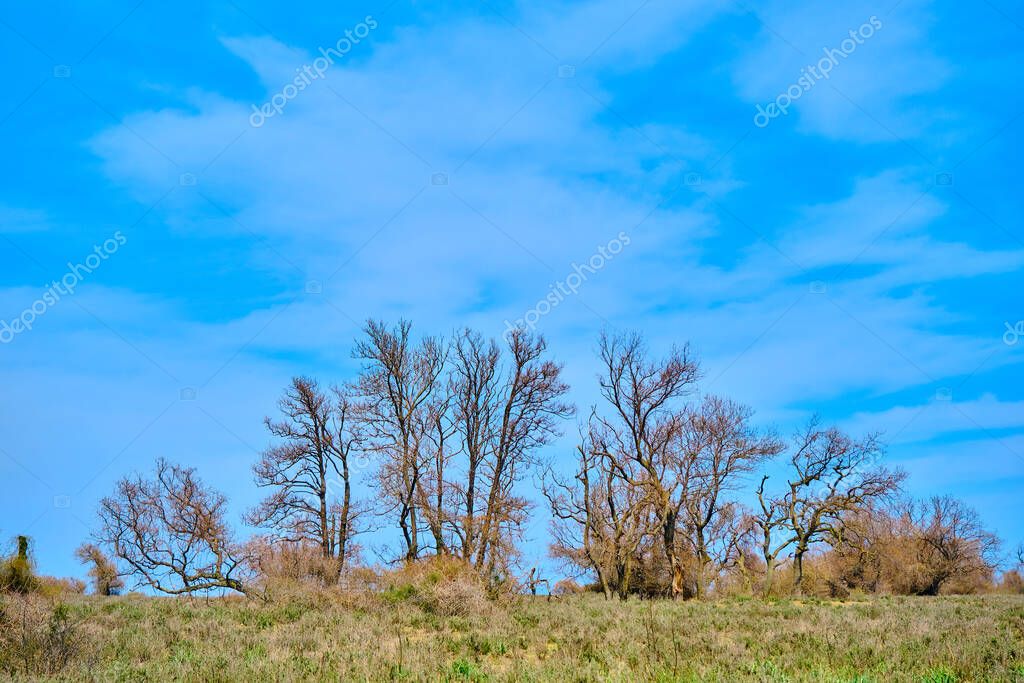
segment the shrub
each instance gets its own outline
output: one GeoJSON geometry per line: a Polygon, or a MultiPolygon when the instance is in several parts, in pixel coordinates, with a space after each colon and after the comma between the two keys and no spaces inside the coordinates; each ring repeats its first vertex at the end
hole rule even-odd
{"type": "Polygon", "coordinates": [[[27,536],[17,536],[17,552],[0,563],[0,592],[6,592],[26,594],[34,590],[37,586],[37,582],[29,555],[29,540],[27,536]]]}
{"type": "Polygon", "coordinates": [[[557,581],[552,590],[552,594],[558,596],[582,594],[585,590],[582,586],[573,579],[568,578],[557,581]]]}
{"type": "Polygon", "coordinates": [[[341,570],[336,559],[323,557],[321,549],[313,544],[278,541],[259,535],[246,543],[244,550],[247,564],[257,578],[257,584],[264,595],[274,600],[287,599],[306,592],[315,592],[338,583],[341,570]]]}
{"type": "Polygon", "coordinates": [[[1000,585],[1000,591],[1011,594],[1024,594],[1024,577],[1019,570],[1010,570],[1003,575],[1000,585]]]}
{"type": "Polygon", "coordinates": [[[430,612],[445,617],[465,617],[485,612],[489,606],[485,590],[478,580],[474,580],[468,577],[457,577],[450,580],[438,582],[421,598],[421,605],[430,612]]]}
{"type": "Polygon", "coordinates": [[[463,561],[454,558],[434,557],[405,565],[401,568],[387,573],[383,577],[386,587],[381,595],[384,600],[392,604],[407,601],[430,613],[445,617],[464,617],[487,612],[491,608],[486,583],[474,569],[463,561]]]}
{"type": "Polygon", "coordinates": [[[84,582],[79,579],[71,577],[66,578],[45,576],[39,576],[36,581],[35,592],[45,597],[55,599],[70,595],[80,595],[85,593],[86,586],[84,582]]]}
{"type": "Polygon", "coordinates": [[[99,595],[110,596],[119,594],[125,584],[120,577],[115,563],[99,548],[95,544],[84,543],[75,552],[76,557],[84,564],[91,565],[89,569],[88,574],[92,581],[95,593],[99,595]]]}
{"type": "Polygon", "coordinates": [[[61,672],[77,655],[81,648],[81,636],[68,606],[59,600],[54,600],[38,595],[12,595],[0,599],[0,670],[13,676],[22,675],[28,676],[53,675],[61,672]]]}

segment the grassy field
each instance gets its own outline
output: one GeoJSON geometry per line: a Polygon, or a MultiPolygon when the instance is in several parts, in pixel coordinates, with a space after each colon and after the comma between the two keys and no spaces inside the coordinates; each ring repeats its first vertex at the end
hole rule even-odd
{"type": "MultiPolygon", "coordinates": [[[[75,597],[68,603],[70,622],[78,623],[77,650],[58,677],[77,680],[281,681],[286,680],[618,681],[637,680],[678,681],[1024,681],[1024,597],[874,598],[850,602],[732,600],[713,602],[607,602],[596,596],[573,596],[550,602],[532,598],[465,617],[441,617],[394,596],[315,606],[298,601],[270,604],[237,600],[175,600],[129,596],[114,598],[75,597]]],[[[9,668],[16,654],[10,650],[2,654],[9,668]]]]}

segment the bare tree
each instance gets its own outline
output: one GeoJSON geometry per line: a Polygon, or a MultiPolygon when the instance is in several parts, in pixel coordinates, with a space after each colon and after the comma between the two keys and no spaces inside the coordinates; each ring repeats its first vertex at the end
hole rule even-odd
{"type": "Polygon", "coordinates": [[[457,452],[454,441],[456,429],[450,411],[453,396],[445,391],[440,391],[416,418],[422,422],[417,429],[424,435],[421,441],[421,455],[424,471],[417,490],[420,508],[431,536],[436,554],[445,555],[452,552],[454,543],[448,538],[458,529],[453,520],[455,514],[452,509],[453,490],[457,490],[457,485],[449,479],[453,476],[449,468],[457,452]]]}
{"type": "MultiPolygon", "coordinates": [[[[507,336],[508,366],[495,372],[497,382],[488,393],[490,400],[480,406],[481,410],[476,420],[483,424],[486,437],[484,456],[475,462],[486,498],[480,522],[478,541],[474,541],[475,566],[490,575],[506,561],[531,505],[529,501],[515,493],[514,487],[537,463],[536,452],[558,434],[558,422],[574,414],[574,407],[562,400],[569,388],[561,379],[562,366],[544,357],[547,348],[544,339],[515,329],[507,336]]],[[[466,501],[471,498],[467,490],[466,501]]]]}
{"type": "Polygon", "coordinates": [[[320,390],[316,380],[296,376],[278,404],[284,419],[279,421],[265,420],[268,431],[283,442],[266,449],[254,467],[257,486],[272,489],[271,494],[246,516],[249,523],[272,529],[279,538],[295,543],[316,543],[324,559],[334,561],[335,573],[341,570],[351,546],[357,512],[352,500],[350,458],[360,446],[361,436],[354,419],[350,399],[344,391],[335,388],[333,396],[320,390]]]}
{"type": "Polygon", "coordinates": [[[365,338],[358,341],[353,355],[364,364],[356,385],[359,402],[360,421],[365,425],[370,439],[369,447],[381,456],[378,479],[383,497],[389,501],[387,511],[397,514],[404,545],[403,558],[408,561],[416,559],[420,553],[418,512],[421,505],[420,488],[427,463],[422,448],[432,422],[422,415],[430,406],[438,389],[446,357],[446,349],[440,340],[428,336],[414,347],[411,337],[411,323],[402,320],[390,330],[381,322],[369,321],[364,329],[365,338]]]}
{"type": "Polygon", "coordinates": [[[996,536],[984,529],[978,513],[958,499],[947,496],[935,496],[914,507],[914,523],[917,529],[916,558],[923,580],[915,592],[925,595],[937,595],[947,583],[957,579],[983,578],[987,580],[995,569],[1000,542],[996,536]]]}
{"type": "Polygon", "coordinates": [[[686,412],[679,435],[679,444],[674,465],[680,483],[679,514],[696,568],[695,584],[697,597],[705,597],[713,576],[739,558],[744,518],[736,501],[729,498],[746,476],[768,459],[778,454],[785,447],[774,435],[761,433],[750,425],[751,410],[726,399],[708,395],[697,407],[686,412]]]}
{"type": "Polygon", "coordinates": [[[765,534],[764,550],[769,573],[765,585],[771,586],[770,573],[780,552],[789,546],[793,546],[794,588],[798,594],[803,589],[803,561],[807,553],[816,542],[829,540],[842,541],[844,515],[897,491],[906,474],[876,465],[883,449],[875,434],[856,440],[834,427],[822,429],[816,417],[796,439],[796,447],[790,459],[792,474],[782,497],[772,500],[766,498],[763,479],[759,494],[763,515],[758,524],[765,534]],[[782,529],[785,539],[773,545],[770,533],[774,529],[782,529]]]}
{"type": "Polygon", "coordinates": [[[544,585],[547,591],[547,601],[550,602],[551,598],[551,586],[549,580],[539,577],[537,567],[532,567],[529,572],[526,584],[532,596],[537,596],[537,586],[544,585]]]}
{"type": "Polygon", "coordinates": [[[341,488],[340,501],[336,501],[333,507],[334,531],[333,537],[337,539],[336,556],[339,561],[339,569],[343,568],[353,554],[357,552],[352,540],[359,532],[357,526],[359,519],[366,510],[365,506],[359,504],[354,500],[352,492],[353,473],[351,467],[353,454],[363,448],[364,438],[349,388],[336,388],[333,391],[335,401],[330,444],[329,453],[333,451],[337,457],[332,462],[341,465],[341,488]]]}
{"type": "Polygon", "coordinates": [[[1000,559],[998,538],[984,528],[977,513],[960,500],[946,496],[919,501],[904,498],[885,505],[865,507],[844,518],[842,540],[824,558],[829,561],[834,580],[872,592],[882,587],[899,594],[936,595],[947,590],[969,593],[991,585],[1000,559]]]}
{"type": "Polygon", "coordinates": [[[90,565],[88,574],[92,581],[94,590],[97,595],[110,596],[118,594],[124,586],[124,582],[120,577],[115,563],[96,545],[89,543],[84,543],[75,550],[75,557],[84,564],[90,565]]]}
{"type": "Polygon", "coordinates": [[[591,433],[586,435],[577,449],[578,456],[577,467],[571,479],[563,479],[549,469],[545,475],[542,490],[552,509],[552,554],[573,566],[594,574],[606,598],[611,598],[613,594],[625,601],[631,591],[635,568],[641,554],[641,546],[651,535],[657,520],[652,525],[651,510],[643,488],[632,485],[623,475],[623,470],[612,459],[600,436],[591,433]]]}
{"type": "Polygon", "coordinates": [[[162,459],[157,461],[154,479],[128,477],[118,482],[114,494],[100,501],[99,516],[102,524],[97,539],[110,549],[115,557],[124,562],[141,583],[166,594],[184,594],[221,588],[246,593],[244,562],[238,553],[225,518],[227,502],[223,495],[207,487],[197,478],[193,469],[172,465],[162,459]]]}
{"type": "Polygon", "coordinates": [[[606,454],[628,484],[641,490],[655,512],[661,532],[663,549],[672,574],[671,591],[674,598],[683,594],[684,565],[676,535],[680,485],[674,465],[676,454],[674,450],[683,421],[681,400],[693,392],[699,369],[687,346],[673,350],[665,360],[652,361],[647,358],[647,350],[639,335],[617,336],[602,335],[598,344],[603,369],[600,378],[601,393],[612,409],[610,417],[598,417],[604,428],[606,454]]]}
{"type": "Polygon", "coordinates": [[[764,475],[756,492],[760,507],[760,512],[755,514],[751,521],[758,538],[758,543],[765,565],[765,576],[762,588],[764,595],[770,595],[774,587],[774,575],[781,555],[796,539],[785,527],[787,519],[785,509],[780,498],[771,496],[765,489],[769,476],[764,475]],[[779,538],[780,533],[784,538],[779,538]]]}
{"type": "Polygon", "coordinates": [[[484,460],[490,456],[498,409],[500,349],[494,341],[486,342],[480,334],[466,329],[458,336],[453,347],[451,390],[453,401],[453,420],[458,432],[465,461],[464,486],[457,486],[460,500],[458,515],[461,522],[456,532],[460,540],[461,554],[466,561],[472,561],[478,547],[481,511],[486,505],[486,489],[482,471],[484,460]]]}

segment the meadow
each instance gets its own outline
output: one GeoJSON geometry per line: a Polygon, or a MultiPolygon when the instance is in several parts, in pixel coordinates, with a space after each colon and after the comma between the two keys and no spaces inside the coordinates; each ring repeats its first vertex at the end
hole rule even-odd
{"type": "MultiPolygon", "coordinates": [[[[412,681],[924,681],[1024,681],[1024,596],[863,597],[848,600],[731,598],[712,601],[632,600],[622,603],[591,594],[566,596],[548,601],[542,597],[518,597],[504,604],[489,603],[455,616],[424,606],[409,592],[393,590],[376,594],[319,596],[267,602],[239,598],[177,599],[129,595],[116,597],[72,596],[48,620],[51,641],[31,653],[9,634],[0,659],[1,669],[16,680],[191,681],[407,680],[412,681]]],[[[7,602],[7,615],[17,614],[17,605],[7,602]]],[[[19,628],[14,619],[3,628],[19,628]]]]}

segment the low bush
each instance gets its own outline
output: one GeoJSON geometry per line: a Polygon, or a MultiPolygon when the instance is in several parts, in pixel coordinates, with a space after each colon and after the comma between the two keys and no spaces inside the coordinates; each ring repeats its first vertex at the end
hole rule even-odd
{"type": "Polygon", "coordinates": [[[17,536],[17,551],[9,557],[0,561],[0,592],[27,594],[36,589],[37,583],[28,551],[29,545],[28,536],[17,536]]]}
{"type": "Polygon", "coordinates": [[[72,595],[81,595],[85,593],[86,589],[86,585],[82,580],[71,577],[67,578],[44,576],[38,576],[35,582],[35,592],[45,597],[53,599],[57,599],[72,595]]]}
{"type": "Polygon", "coordinates": [[[999,586],[1000,592],[1012,594],[1024,594],[1024,577],[1020,571],[1015,569],[1006,572],[1003,576],[999,586]]]}
{"type": "Polygon", "coordinates": [[[58,674],[67,667],[82,649],[82,636],[69,606],[64,602],[36,594],[0,596],[0,670],[13,677],[22,675],[29,677],[58,674]]]}
{"type": "Polygon", "coordinates": [[[463,561],[454,558],[434,557],[405,565],[401,568],[384,573],[381,580],[386,584],[380,598],[389,603],[409,602],[429,613],[444,617],[464,617],[488,612],[493,604],[488,598],[488,587],[477,571],[463,561]]]}

